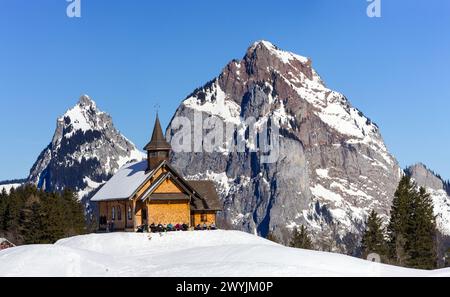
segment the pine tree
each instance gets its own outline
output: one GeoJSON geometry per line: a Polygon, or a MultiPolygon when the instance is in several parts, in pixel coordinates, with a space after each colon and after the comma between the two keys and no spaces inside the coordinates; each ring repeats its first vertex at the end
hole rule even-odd
{"type": "Polygon", "coordinates": [[[5,192],[0,193],[0,234],[7,234],[16,244],[53,243],[62,238],[85,233],[86,230],[83,206],[79,202],[73,192],[67,190],[60,193],[48,193],[43,191],[37,190],[35,186],[27,185],[11,191],[9,194],[5,192]]]}
{"type": "Polygon", "coordinates": [[[302,225],[299,232],[298,228],[294,228],[291,241],[290,243],[290,247],[305,249],[312,249],[313,247],[311,240],[309,237],[306,227],[302,225]]]}
{"type": "Polygon", "coordinates": [[[368,217],[365,230],[363,234],[361,245],[362,254],[365,259],[370,253],[375,253],[379,255],[382,259],[386,259],[387,249],[386,242],[381,218],[379,218],[377,213],[373,209],[368,217]]]}
{"type": "Polygon", "coordinates": [[[417,186],[410,178],[406,176],[401,179],[393,201],[391,212],[391,219],[388,227],[389,243],[389,256],[394,264],[416,268],[429,269],[435,268],[437,264],[436,253],[436,226],[432,201],[424,188],[420,188],[417,192],[417,186]]]}
{"type": "Polygon", "coordinates": [[[86,222],[84,209],[82,205],[78,200],[74,192],[70,190],[64,190],[62,194],[61,193],[62,208],[66,210],[64,218],[65,226],[65,236],[67,237],[81,234],[86,233],[86,222]]]}
{"type": "Polygon", "coordinates": [[[30,206],[23,210],[21,217],[22,224],[21,229],[24,239],[24,244],[33,244],[48,243],[43,240],[45,229],[44,221],[43,219],[41,206],[39,202],[32,202],[30,206]]]}
{"type": "Polygon", "coordinates": [[[413,206],[414,207],[411,219],[411,227],[412,227],[410,239],[410,257],[408,261],[408,266],[410,267],[422,269],[431,269],[436,268],[437,264],[436,246],[436,242],[435,238],[436,234],[436,226],[432,200],[429,195],[422,186],[419,191],[415,195],[413,206]]]}
{"type": "Polygon", "coordinates": [[[391,209],[391,218],[387,230],[389,238],[388,249],[389,247],[389,256],[393,262],[401,266],[405,266],[408,260],[409,256],[408,254],[409,246],[408,238],[412,235],[410,234],[411,226],[411,206],[414,202],[415,189],[415,185],[409,176],[404,176],[400,181],[397,189],[395,193],[391,209]]]}
{"type": "Polygon", "coordinates": [[[278,243],[279,243],[279,240],[277,236],[271,231],[270,230],[266,237],[266,239],[267,239],[273,242],[278,243]]]}

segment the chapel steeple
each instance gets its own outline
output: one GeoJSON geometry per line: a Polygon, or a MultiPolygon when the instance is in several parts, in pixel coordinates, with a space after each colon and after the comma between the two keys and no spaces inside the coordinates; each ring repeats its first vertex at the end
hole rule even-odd
{"type": "Polygon", "coordinates": [[[152,136],[150,141],[144,148],[147,152],[147,157],[148,165],[147,172],[155,168],[163,161],[169,159],[169,155],[171,150],[171,146],[166,140],[162,131],[160,123],[158,114],[157,113],[152,136]]]}

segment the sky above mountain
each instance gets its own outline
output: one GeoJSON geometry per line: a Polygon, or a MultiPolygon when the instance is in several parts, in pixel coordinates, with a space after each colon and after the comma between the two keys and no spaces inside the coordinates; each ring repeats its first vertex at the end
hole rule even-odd
{"type": "Polygon", "coordinates": [[[313,65],[329,87],[345,94],[353,104],[379,125],[388,148],[398,159],[403,167],[421,161],[446,178],[450,178],[449,131],[450,89],[450,3],[445,0],[415,1],[400,0],[392,1],[382,0],[382,17],[375,19],[366,16],[367,0],[331,1],[324,0],[304,1],[228,1],[221,3],[206,1],[180,1],[165,4],[141,0],[129,1],[81,0],[81,18],[68,18],[66,14],[67,1],[61,0],[27,1],[23,0],[0,0],[0,104],[2,111],[0,119],[0,180],[26,176],[39,153],[50,141],[56,126],[56,118],[75,104],[81,94],[88,93],[97,103],[99,108],[111,114],[118,129],[141,148],[148,140],[152,131],[156,104],[160,105],[159,111],[162,124],[167,124],[181,101],[196,88],[218,75],[227,62],[234,58],[242,58],[247,48],[256,40],[269,40],[281,48],[312,58],[313,65]]]}

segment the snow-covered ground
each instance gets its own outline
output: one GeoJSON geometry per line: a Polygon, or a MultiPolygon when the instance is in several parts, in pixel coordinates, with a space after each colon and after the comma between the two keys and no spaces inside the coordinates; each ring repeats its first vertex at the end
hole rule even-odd
{"type": "Polygon", "coordinates": [[[0,192],[2,192],[4,188],[6,192],[9,193],[12,188],[17,188],[21,186],[23,184],[17,183],[13,184],[10,184],[0,185],[0,192]]]}
{"type": "Polygon", "coordinates": [[[237,231],[197,231],[193,232],[177,232],[160,235],[154,233],[149,241],[149,234],[127,233],[93,234],[63,239],[52,245],[33,245],[11,248],[0,252],[0,276],[175,276],[318,276],[450,276],[450,269],[426,271],[407,269],[375,263],[343,255],[289,248],[274,243],[253,235],[237,231]]]}

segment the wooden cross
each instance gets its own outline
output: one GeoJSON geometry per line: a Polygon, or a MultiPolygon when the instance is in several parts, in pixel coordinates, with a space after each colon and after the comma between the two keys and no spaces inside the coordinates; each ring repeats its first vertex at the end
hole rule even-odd
{"type": "Polygon", "coordinates": [[[160,106],[157,102],[154,106],[155,109],[157,114],[158,114],[160,106]]]}

